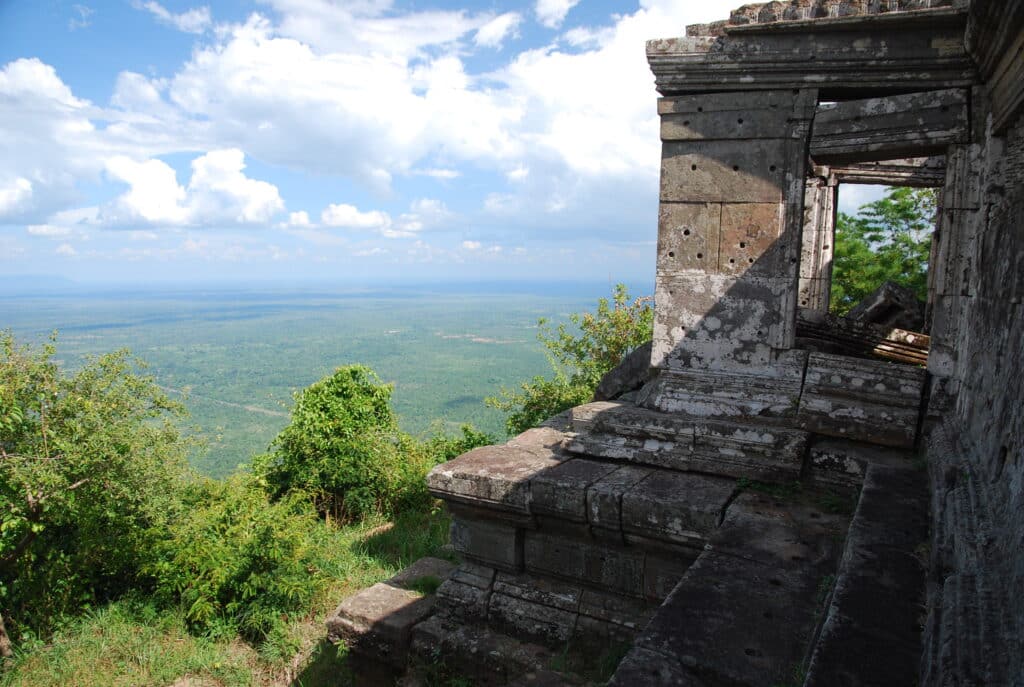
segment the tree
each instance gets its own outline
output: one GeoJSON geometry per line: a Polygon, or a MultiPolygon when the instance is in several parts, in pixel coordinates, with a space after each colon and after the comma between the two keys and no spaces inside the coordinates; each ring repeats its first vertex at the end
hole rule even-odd
{"type": "Polygon", "coordinates": [[[654,314],[650,297],[642,297],[631,301],[626,285],[617,284],[611,301],[601,297],[595,313],[578,313],[570,315],[571,328],[562,323],[554,331],[545,318],[540,319],[538,337],[544,346],[553,374],[549,379],[539,375],[521,384],[518,391],[501,388],[499,396],[486,399],[487,404],[507,413],[506,427],[511,434],[517,434],[562,411],[590,400],[603,375],[616,366],[630,351],[651,339],[654,314]]]}
{"type": "Polygon", "coordinates": [[[390,515],[400,510],[423,507],[430,501],[425,484],[426,473],[434,465],[477,446],[492,443],[493,438],[464,425],[460,436],[448,437],[438,434],[423,442],[400,431],[390,403],[392,386],[381,382],[372,370],[359,364],[341,368],[297,394],[290,422],[271,443],[271,452],[254,460],[253,470],[275,499],[298,492],[310,496],[320,514],[342,521],[357,519],[375,513],[390,515]]]}
{"type": "Polygon", "coordinates": [[[923,301],[927,296],[927,274],[929,253],[936,215],[936,194],[933,189],[890,188],[883,198],[862,206],[856,217],[839,213],[836,226],[830,306],[833,312],[844,314],[887,280],[909,287],[923,301]]]}
{"type": "Polygon", "coordinates": [[[18,345],[9,332],[0,333],[0,609],[21,627],[41,629],[54,617],[128,589],[137,580],[141,558],[148,547],[148,533],[167,519],[191,443],[180,436],[176,423],[186,414],[183,406],[168,399],[150,378],[140,375],[141,365],[124,350],[91,359],[76,373],[67,372],[54,363],[55,338],[40,348],[18,345]]]}

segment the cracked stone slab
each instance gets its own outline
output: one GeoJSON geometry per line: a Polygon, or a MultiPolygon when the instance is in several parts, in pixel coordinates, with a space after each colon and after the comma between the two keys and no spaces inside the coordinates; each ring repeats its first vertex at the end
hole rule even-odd
{"type": "Polygon", "coordinates": [[[686,473],[658,470],[642,483],[626,492],[622,498],[622,524],[624,532],[686,544],[701,545],[710,532],[717,527],[724,508],[735,488],[734,480],[686,473]]]}
{"type": "Polygon", "coordinates": [[[596,537],[605,534],[621,540],[621,531],[622,527],[621,510],[622,495],[649,477],[654,471],[650,468],[634,466],[623,466],[594,483],[586,491],[588,518],[596,537]]]}
{"type": "Polygon", "coordinates": [[[566,461],[535,476],[531,481],[531,512],[551,515],[576,522],[587,522],[587,489],[594,483],[618,469],[617,465],[605,462],[581,459],[574,459],[566,461]]]}

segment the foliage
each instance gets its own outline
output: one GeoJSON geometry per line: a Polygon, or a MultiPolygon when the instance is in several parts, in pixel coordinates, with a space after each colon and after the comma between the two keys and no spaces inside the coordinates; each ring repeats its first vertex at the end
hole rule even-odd
{"type": "Polygon", "coordinates": [[[590,400],[603,375],[612,369],[631,351],[651,339],[654,313],[649,296],[631,300],[625,285],[619,283],[614,290],[612,301],[601,297],[595,313],[577,313],[570,316],[571,328],[562,323],[554,331],[546,319],[539,320],[538,338],[544,345],[553,374],[549,379],[539,376],[521,384],[518,390],[501,389],[499,398],[487,398],[486,403],[505,412],[507,416],[506,427],[511,434],[517,434],[568,408],[590,400]]]}
{"type": "Polygon", "coordinates": [[[855,218],[840,212],[837,220],[832,273],[831,310],[843,315],[887,280],[911,288],[920,300],[925,300],[927,293],[927,272],[932,233],[935,225],[936,195],[933,189],[891,188],[882,199],[862,206],[855,218]]]}
{"type": "Polygon", "coordinates": [[[190,630],[222,636],[239,635],[256,645],[269,641],[278,645],[286,641],[285,623],[288,614],[305,610],[323,582],[318,563],[317,543],[314,539],[316,516],[306,500],[287,498],[269,504],[265,493],[248,475],[238,474],[224,481],[202,480],[189,485],[183,492],[180,515],[172,521],[154,546],[153,557],[145,569],[156,581],[157,598],[166,603],[182,603],[190,630]]]}
{"type": "MultiPolygon", "coordinates": [[[[354,685],[353,681],[333,651],[315,652],[314,645],[323,638],[323,620],[346,595],[385,579],[418,558],[437,554],[447,540],[448,520],[443,512],[425,515],[419,513],[397,519],[392,525],[376,518],[338,528],[311,517],[311,531],[305,540],[314,546],[319,591],[303,611],[287,613],[285,649],[301,642],[300,654],[312,653],[312,661],[292,680],[294,654],[271,650],[270,642],[263,643],[258,651],[223,632],[188,633],[187,606],[171,599],[161,604],[145,595],[128,596],[66,621],[44,642],[23,642],[8,670],[0,673],[0,687],[54,687],[108,685],[115,687],[163,687],[181,682],[239,687],[284,685],[354,685]]],[[[214,629],[226,629],[223,624],[214,623],[214,629]]]]}
{"type": "Polygon", "coordinates": [[[275,498],[295,493],[311,495],[318,511],[342,522],[375,514],[391,514],[404,510],[424,509],[429,501],[424,479],[429,468],[476,446],[494,442],[492,438],[467,426],[463,427],[461,436],[448,437],[438,434],[423,443],[399,431],[390,403],[392,387],[382,383],[373,371],[363,366],[344,366],[297,394],[289,425],[274,440],[271,453],[254,459],[253,469],[275,498]]]}
{"type": "Polygon", "coordinates": [[[141,553],[147,549],[148,533],[165,522],[172,504],[175,485],[185,467],[189,444],[181,439],[175,422],[185,414],[182,405],[169,400],[150,378],[139,375],[141,365],[124,350],[94,358],[75,374],[66,373],[54,362],[55,340],[39,348],[18,345],[9,332],[0,334],[0,609],[16,623],[10,630],[44,629],[53,618],[122,592],[137,584],[141,553]]]}

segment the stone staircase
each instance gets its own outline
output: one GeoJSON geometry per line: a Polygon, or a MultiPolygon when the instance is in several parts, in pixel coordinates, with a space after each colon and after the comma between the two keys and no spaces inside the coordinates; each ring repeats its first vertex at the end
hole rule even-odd
{"type": "MultiPolygon", "coordinates": [[[[354,652],[382,656],[396,669],[402,660],[416,667],[405,679],[409,686],[431,666],[452,665],[479,685],[538,684],[604,684],[769,685],[800,684],[815,646],[816,637],[837,635],[821,628],[835,578],[852,509],[836,513],[835,503],[849,503],[874,466],[905,470],[908,452],[879,444],[912,445],[917,423],[898,413],[919,406],[923,374],[918,370],[880,370],[870,361],[844,362],[830,373],[814,372],[784,409],[758,415],[731,413],[728,388],[722,413],[699,415],[657,409],[651,398],[681,398],[682,392],[656,377],[636,397],[636,402],[606,401],[581,405],[501,445],[478,448],[435,468],[428,477],[429,492],[446,502],[452,517],[451,544],[463,561],[442,583],[428,607],[388,590],[393,618],[361,623],[365,633],[401,645],[386,651],[364,638],[348,642],[354,652]],[[598,663],[626,654],[614,677],[592,670],[598,663]],[[857,421],[833,432],[854,407],[866,408],[857,421]]],[[[700,392],[705,401],[715,395],[708,385],[700,392]]]]}

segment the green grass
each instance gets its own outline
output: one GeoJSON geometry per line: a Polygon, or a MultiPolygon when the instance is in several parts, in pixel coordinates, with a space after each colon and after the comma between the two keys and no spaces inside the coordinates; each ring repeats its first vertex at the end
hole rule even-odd
{"type": "MultiPolygon", "coordinates": [[[[136,597],[117,600],[64,623],[46,642],[28,642],[19,647],[15,658],[0,675],[0,687],[129,687],[165,687],[187,677],[189,687],[259,687],[292,682],[292,656],[247,644],[237,639],[193,636],[186,631],[184,612],[179,608],[161,609],[145,598],[136,597]]],[[[378,519],[338,528],[318,522],[322,564],[332,580],[301,617],[289,618],[289,639],[306,659],[300,663],[307,667],[293,683],[309,686],[345,684],[344,654],[324,642],[324,620],[344,597],[389,577],[422,556],[443,554],[449,525],[447,515],[439,509],[428,513],[410,513],[391,522],[378,519]]]]}

